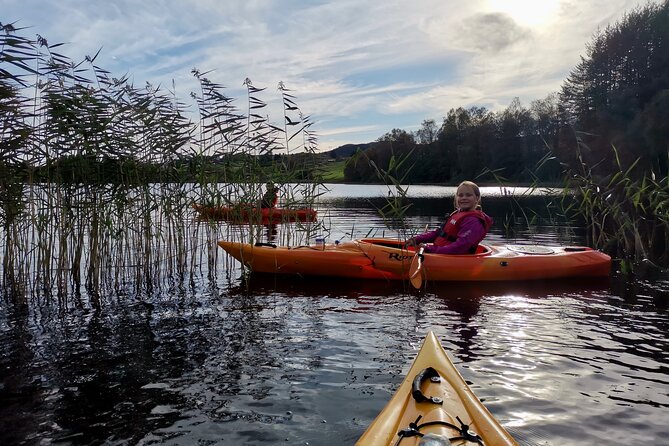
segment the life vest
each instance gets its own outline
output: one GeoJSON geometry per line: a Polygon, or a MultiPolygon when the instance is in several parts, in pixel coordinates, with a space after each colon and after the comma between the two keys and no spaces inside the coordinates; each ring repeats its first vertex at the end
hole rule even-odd
{"type": "Polygon", "coordinates": [[[260,207],[263,208],[271,208],[275,207],[278,201],[278,194],[275,189],[274,191],[269,191],[265,192],[264,196],[262,197],[260,207]]]}
{"type": "MultiPolygon", "coordinates": [[[[485,227],[486,233],[490,226],[490,218],[480,210],[464,211],[456,211],[451,214],[442,225],[439,233],[433,244],[436,246],[445,246],[457,240],[458,233],[460,231],[463,219],[470,216],[473,216],[479,219],[485,227]]],[[[469,249],[471,253],[475,253],[478,246],[479,241],[469,249]]]]}

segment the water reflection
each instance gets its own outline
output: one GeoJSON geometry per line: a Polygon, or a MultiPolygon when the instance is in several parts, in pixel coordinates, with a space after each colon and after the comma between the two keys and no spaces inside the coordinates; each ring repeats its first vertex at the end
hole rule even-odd
{"type": "MultiPolygon", "coordinates": [[[[405,374],[427,330],[433,330],[478,396],[523,445],[606,444],[634,433],[634,441],[657,444],[669,435],[666,419],[669,389],[669,317],[662,296],[669,288],[667,281],[628,284],[620,295],[617,282],[583,280],[512,283],[430,283],[419,293],[407,283],[288,277],[252,274],[244,281],[238,264],[216,250],[218,270],[202,270],[189,281],[178,277],[149,293],[111,293],[99,297],[96,308],[89,304],[89,297],[38,300],[32,296],[0,305],[0,444],[130,444],[353,444],[387,401],[405,374]]],[[[384,195],[355,186],[362,198],[334,198],[320,202],[319,219],[332,223],[331,239],[361,236],[384,225],[375,208],[384,195]]],[[[431,189],[434,198],[416,198],[408,219],[416,228],[438,222],[451,202],[442,189],[431,189]]],[[[522,240],[582,243],[582,233],[568,224],[556,227],[548,224],[516,231],[511,237],[522,240]]],[[[511,205],[486,195],[483,206],[502,224],[511,205]]],[[[258,228],[267,241],[281,242],[290,224],[258,228]]],[[[249,230],[222,223],[212,229],[217,235],[249,230]]],[[[499,227],[489,235],[492,241],[508,241],[510,236],[499,227]]],[[[541,216],[544,197],[530,197],[523,204],[533,203],[541,216]]]]}
{"type": "MultiPolygon", "coordinates": [[[[393,186],[368,184],[363,186],[352,184],[341,184],[329,183],[324,185],[327,191],[322,197],[326,200],[346,198],[373,198],[384,197],[398,193],[393,186]]],[[[559,197],[562,192],[562,188],[538,188],[500,185],[498,186],[484,186],[480,187],[482,197],[506,197],[513,196],[517,197],[544,196],[559,197]]],[[[404,185],[407,197],[412,199],[430,198],[453,198],[458,185],[450,186],[428,185],[404,185]]]]}

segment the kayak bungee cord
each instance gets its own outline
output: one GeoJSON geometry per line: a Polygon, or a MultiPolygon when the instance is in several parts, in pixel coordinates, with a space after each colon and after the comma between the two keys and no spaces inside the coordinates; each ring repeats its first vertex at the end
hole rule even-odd
{"type": "MultiPolygon", "coordinates": [[[[258,242],[253,245],[253,246],[258,247],[267,247],[276,248],[279,247],[275,244],[271,243],[258,242]]],[[[299,245],[301,246],[297,246],[289,248],[294,250],[306,248],[307,249],[317,250],[319,251],[323,249],[321,249],[313,246],[303,245],[299,245]]]]}
{"type": "Polygon", "coordinates": [[[458,446],[519,446],[515,440],[494,417],[476,396],[441,345],[434,332],[430,331],[426,336],[406,375],[392,397],[358,440],[355,446],[458,446]]]}
{"type": "MultiPolygon", "coordinates": [[[[415,421],[410,423],[408,428],[400,430],[397,434],[400,437],[395,445],[398,446],[404,438],[414,437],[417,436],[422,437],[426,435],[419,431],[424,427],[433,426],[445,426],[454,430],[461,435],[448,438],[449,444],[452,441],[463,440],[477,443],[482,446],[484,445],[482,438],[474,432],[469,430],[469,425],[464,423],[458,415],[454,418],[460,423],[460,427],[445,421],[439,420],[418,424],[423,415],[419,415],[415,421]]],[[[420,389],[422,382],[428,380],[434,383],[439,383],[443,379],[434,367],[428,367],[417,373],[413,380],[411,394],[416,403],[429,403],[439,405],[443,404],[443,398],[426,396],[420,389]]]]}
{"type": "Polygon", "coordinates": [[[421,433],[420,429],[429,426],[439,425],[451,428],[457,431],[461,435],[448,438],[449,442],[453,441],[462,440],[474,442],[482,446],[484,446],[484,443],[481,437],[476,433],[469,430],[469,425],[464,423],[457,415],[456,420],[460,423],[459,427],[453,424],[443,421],[434,421],[418,424],[423,415],[419,415],[416,421],[410,423],[408,428],[400,430],[397,435],[400,437],[394,446],[399,446],[403,439],[416,436],[422,437],[426,434],[421,433]]]}
{"type": "Polygon", "coordinates": [[[268,247],[277,248],[277,245],[272,243],[270,243],[258,242],[254,244],[254,246],[259,247],[268,247]]]}

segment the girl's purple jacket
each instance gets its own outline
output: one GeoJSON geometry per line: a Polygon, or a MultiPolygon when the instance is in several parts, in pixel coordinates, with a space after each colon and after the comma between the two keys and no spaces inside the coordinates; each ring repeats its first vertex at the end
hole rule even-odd
{"type": "MultiPolygon", "coordinates": [[[[457,240],[444,246],[429,245],[425,246],[424,252],[428,253],[447,254],[465,254],[469,253],[471,248],[478,245],[487,233],[493,222],[492,218],[484,213],[485,223],[475,216],[470,216],[464,217],[460,223],[460,229],[457,235],[457,240]]],[[[441,230],[441,226],[435,230],[414,237],[416,243],[429,243],[434,241],[439,235],[441,230]]]]}

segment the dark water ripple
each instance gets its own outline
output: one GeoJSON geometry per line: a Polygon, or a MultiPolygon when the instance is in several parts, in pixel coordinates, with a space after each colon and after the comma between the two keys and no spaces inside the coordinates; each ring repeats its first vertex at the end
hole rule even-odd
{"type": "MultiPolygon", "coordinates": [[[[43,302],[27,305],[0,304],[0,444],[139,444],[352,445],[398,387],[428,330],[434,331],[467,381],[492,412],[523,445],[669,444],[669,429],[666,416],[669,403],[669,317],[663,296],[669,289],[669,282],[660,280],[624,285],[620,294],[616,282],[570,281],[505,284],[429,284],[421,294],[400,283],[288,279],[253,274],[247,284],[238,279],[240,270],[228,271],[229,259],[221,255],[218,274],[148,296],[103,296],[99,310],[73,300],[65,307],[43,302]]],[[[332,219],[344,229],[330,239],[344,237],[350,229],[352,211],[357,216],[354,236],[361,236],[378,223],[375,212],[342,204],[344,211],[332,211],[332,219]]],[[[546,242],[565,242],[564,234],[553,230],[537,237],[546,242]]],[[[412,216],[416,227],[437,220],[436,213],[412,216]]],[[[537,240],[519,230],[514,237],[537,240]]],[[[499,230],[490,239],[506,240],[499,230]]]]}
{"type": "Polygon", "coordinates": [[[105,443],[174,444],[352,444],[388,399],[399,382],[427,331],[434,330],[477,394],[508,429],[525,444],[602,444],[633,430],[638,440],[659,445],[668,433],[665,421],[669,387],[666,314],[638,304],[623,304],[599,287],[576,292],[557,284],[523,288],[504,286],[433,286],[419,295],[396,284],[327,284],[311,281],[277,281],[261,277],[258,285],[243,291],[234,286],[219,294],[201,294],[179,302],[164,300],[151,303],[118,304],[113,311],[69,313],[62,317],[31,315],[29,321],[11,316],[2,330],[3,362],[3,428],[4,444],[52,441],[75,444],[105,443]]]}

